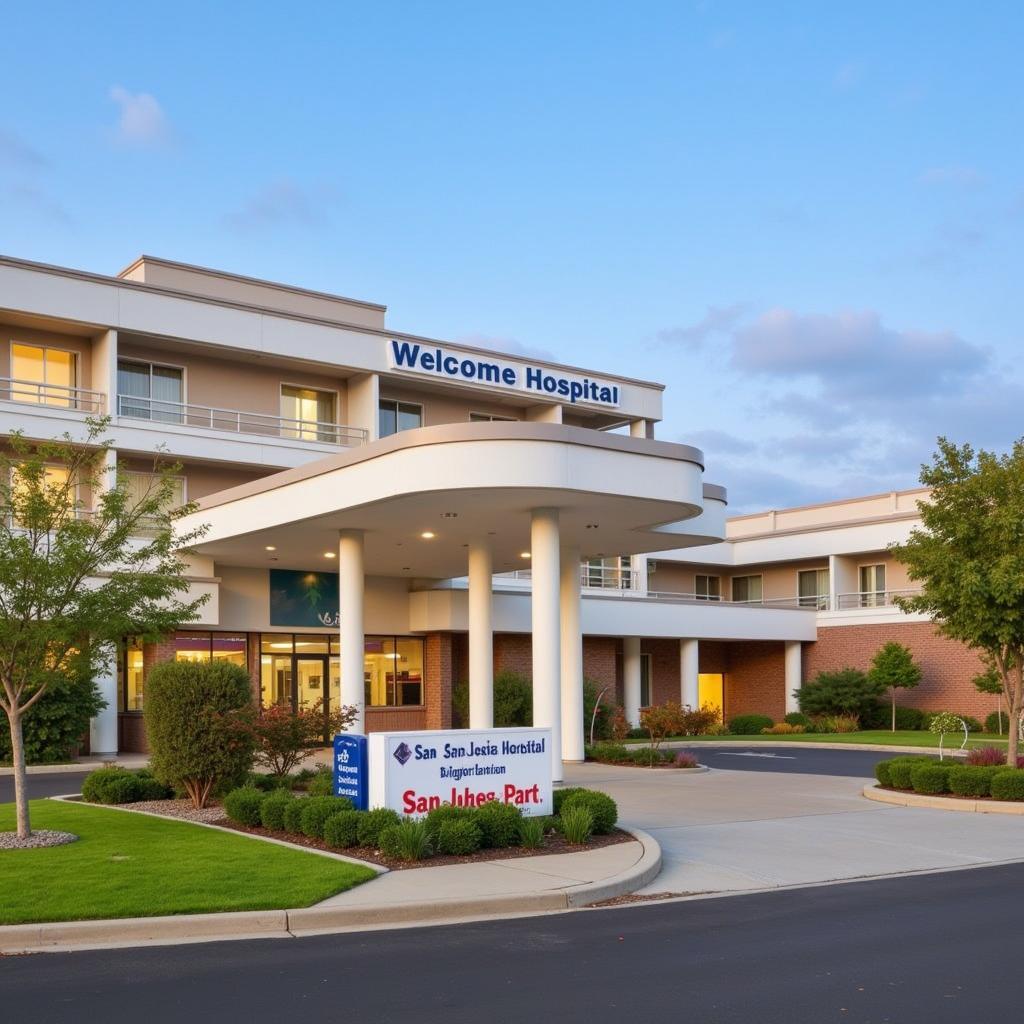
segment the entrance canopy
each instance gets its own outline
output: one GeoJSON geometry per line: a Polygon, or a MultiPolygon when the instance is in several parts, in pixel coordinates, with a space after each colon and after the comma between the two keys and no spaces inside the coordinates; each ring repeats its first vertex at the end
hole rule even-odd
{"type": "Polygon", "coordinates": [[[450,424],[411,430],[211,496],[180,524],[183,532],[205,524],[208,532],[194,548],[224,565],[330,570],[337,554],[339,531],[362,531],[366,573],[375,575],[443,579],[465,575],[469,544],[485,540],[493,552],[493,572],[530,568],[532,512],[539,508],[558,509],[562,544],[577,548],[583,558],[641,553],[712,543],[724,537],[725,491],[703,483],[703,455],[697,448],[556,424],[512,422],[450,424]]]}

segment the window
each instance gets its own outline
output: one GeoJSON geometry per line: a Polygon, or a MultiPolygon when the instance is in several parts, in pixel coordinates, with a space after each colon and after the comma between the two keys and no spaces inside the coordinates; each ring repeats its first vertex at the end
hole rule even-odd
{"type": "Polygon", "coordinates": [[[798,603],[800,607],[823,609],[828,608],[829,588],[829,569],[798,571],[798,603]]]}
{"type": "Polygon", "coordinates": [[[384,399],[379,401],[379,436],[383,438],[404,430],[417,428],[423,426],[423,410],[421,405],[384,399]]]}
{"type": "Polygon", "coordinates": [[[732,598],[733,602],[752,603],[761,603],[763,595],[762,575],[751,575],[732,578],[732,598]]]}
{"type": "Polygon", "coordinates": [[[182,631],[174,634],[175,661],[209,662],[214,661],[224,661],[239,665],[244,668],[247,664],[247,639],[245,635],[237,635],[214,633],[203,631],[182,631]]]}
{"type": "Polygon", "coordinates": [[[283,436],[319,441],[332,442],[337,439],[337,432],[333,427],[336,421],[335,412],[335,393],[288,385],[281,385],[281,415],[288,423],[282,425],[281,432],[283,436]]]}
{"type": "Polygon", "coordinates": [[[720,577],[718,576],[696,574],[695,579],[695,595],[698,600],[707,600],[716,601],[720,600],[720,577]]]}
{"type": "Polygon", "coordinates": [[[582,585],[591,588],[620,589],[630,589],[632,585],[632,573],[631,556],[599,558],[590,559],[583,563],[582,585]]]}
{"type": "Polygon", "coordinates": [[[419,638],[400,637],[366,636],[364,646],[364,668],[365,702],[367,706],[418,706],[423,704],[423,683],[424,641],[419,638]]]}
{"type": "Polygon", "coordinates": [[[469,422],[517,422],[515,417],[472,412],[469,415],[469,422]]]}
{"type": "Polygon", "coordinates": [[[118,411],[120,415],[160,422],[178,423],[183,422],[184,373],[182,369],[143,362],[118,360],[118,411]]]}
{"type": "Polygon", "coordinates": [[[135,638],[129,638],[123,645],[118,664],[120,703],[122,710],[128,712],[139,712],[143,711],[144,693],[144,657],[142,645],[135,638]]]}
{"type": "Polygon", "coordinates": [[[859,584],[860,588],[859,601],[861,607],[876,607],[885,605],[885,596],[886,585],[884,564],[873,564],[859,567],[859,584]]]}
{"type": "MultiPolygon", "coordinates": [[[[136,505],[144,499],[151,489],[156,488],[159,484],[159,478],[157,474],[142,472],[130,471],[125,474],[128,500],[131,505],[136,505]]],[[[173,477],[171,481],[173,489],[169,509],[173,510],[185,504],[185,480],[181,477],[173,477]]]]}
{"type": "Polygon", "coordinates": [[[53,348],[13,343],[11,355],[11,375],[14,380],[25,383],[11,387],[11,396],[17,400],[71,408],[77,407],[72,389],[76,387],[77,377],[77,357],[75,353],[53,348]]]}
{"type": "MultiPolygon", "coordinates": [[[[67,487],[69,476],[69,471],[66,467],[59,465],[44,465],[42,485],[49,494],[67,487]]],[[[27,499],[28,484],[15,467],[12,471],[11,490],[11,497],[14,503],[27,499]]],[[[72,486],[69,490],[67,496],[69,512],[73,511],[78,505],[78,499],[77,486],[72,486]]],[[[54,524],[48,524],[38,521],[35,525],[39,528],[51,528],[54,524]]],[[[26,525],[17,520],[20,525],[26,525]]]]}
{"type": "Polygon", "coordinates": [[[651,706],[652,668],[652,656],[649,654],[641,654],[641,663],[640,704],[642,708],[651,706]]]}

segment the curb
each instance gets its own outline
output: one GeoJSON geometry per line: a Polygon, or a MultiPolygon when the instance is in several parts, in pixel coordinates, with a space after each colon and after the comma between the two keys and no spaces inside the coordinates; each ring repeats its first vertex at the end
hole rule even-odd
{"type": "Polygon", "coordinates": [[[891,791],[869,784],[864,787],[862,795],[871,800],[895,806],[928,808],[948,811],[985,813],[1020,816],[1024,816],[1024,803],[992,800],[976,800],[891,791]]]}
{"type": "Polygon", "coordinates": [[[566,911],[635,891],[652,881],[662,867],[662,851],[655,838],[638,829],[626,829],[642,846],[641,856],[629,869],[608,878],[556,891],[389,904],[369,904],[360,906],[257,911],[0,926],[0,953],[55,952],[79,948],[113,947],[144,942],[158,944],[250,938],[287,938],[383,926],[409,926],[451,923],[468,919],[566,911]]]}
{"type": "MultiPolygon", "coordinates": [[[[800,749],[817,749],[880,752],[907,753],[926,755],[939,753],[938,747],[931,747],[831,742],[752,740],[739,741],[722,738],[719,742],[695,738],[691,740],[666,741],[663,745],[666,749],[686,748],[695,752],[703,746],[732,747],[740,748],[744,747],[800,749]]],[[[951,757],[966,752],[959,749],[952,750],[946,749],[944,752],[951,757]]]]}

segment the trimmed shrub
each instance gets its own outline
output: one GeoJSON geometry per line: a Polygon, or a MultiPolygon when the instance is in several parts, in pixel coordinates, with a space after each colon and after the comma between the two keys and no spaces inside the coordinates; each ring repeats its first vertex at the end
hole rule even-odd
{"type": "Polygon", "coordinates": [[[586,791],[584,787],[567,787],[553,790],[553,812],[555,816],[560,814],[563,803],[572,796],[586,791]]]}
{"type": "Polygon", "coordinates": [[[471,854],[480,849],[482,838],[481,830],[474,821],[468,818],[451,818],[441,822],[438,832],[438,853],[455,856],[463,856],[471,854]]]}
{"type": "Polygon", "coordinates": [[[997,747],[988,746],[970,749],[966,755],[965,763],[970,766],[997,766],[1006,764],[1007,755],[1005,751],[997,747]]]}
{"type": "Polygon", "coordinates": [[[323,838],[326,844],[333,848],[350,848],[359,845],[359,823],[365,812],[353,810],[341,810],[325,820],[323,830],[323,838]]]}
{"type": "Polygon", "coordinates": [[[728,722],[730,733],[737,735],[759,735],[763,729],[771,728],[774,724],[773,720],[767,716],[756,714],[735,716],[728,722]]]}
{"type": "Polygon", "coordinates": [[[1007,714],[997,711],[989,714],[985,720],[984,731],[988,733],[997,734],[1005,734],[1008,730],[1009,719],[1007,714]]]}
{"type": "Polygon", "coordinates": [[[134,802],[139,799],[140,781],[136,774],[120,767],[99,768],[87,775],[82,785],[82,797],[89,802],[112,805],[134,802]]]}
{"type": "Polygon", "coordinates": [[[822,672],[796,692],[800,711],[809,715],[847,715],[866,718],[877,711],[878,699],[888,687],[883,683],[874,681],[865,673],[857,669],[847,667],[836,671],[822,672]]]}
{"type": "Polygon", "coordinates": [[[875,777],[880,786],[888,788],[892,788],[893,784],[890,773],[891,759],[887,759],[875,763],[874,770],[875,777]]]}
{"type": "Polygon", "coordinates": [[[584,807],[590,812],[592,820],[592,831],[596,834],[609,834],[614,828],[617,821],[617,806],[615,801],[605,793],[592,790],[583,790],[563,802],[561,815],[564,820],[566,812],[575,807],[584,807]]]}
{"type": "Polygon", "coordinates": [[[380,832],[385,828],[398,824],[401,820],[400,816],[393,810],[386,808],[376,808],[361,815],[358,828],[358,839],[361,846],[377,848],[379,841],[380,832]]]}
{"type": "Polygon", "coordinates": [[[284,819],[287,806],[296,800],[289,790],[278,788],[264,799],[260,807],[260,821],[263,827],[271,830],[280,831],[284,829],[284,819]]]}
{"type": "Polygon", "coordinates": [[[431,848],[425,827],[421,821],[406,818],[397,825],[388,826],[380,832],[379,841],[380,850],[383,855],[390,858],[405,861],[418,861],[430,856],[431,848]]]}
{"type": "Polygon", "coordinates": [[[267,795],[253,787],[246,786],[236,789],[227,794],[223,802],[226,815],[233,821],[239,824],[253,827],[262,825],[261,807],[267,795]]]}
{"type": "Polygon", "coordinates": [[[906,790],[912,789],[912,778],[911,774],[914,767],[921,764],[932,764],[937,763],[935,759],[921,756],[906,756],[889,760],[889,773],[891,784],[894,788],[906,790]]]}
{"type": "Polygon", "coordinates": [[[285,831],[292,834],[302,834],[302,816],[304,809],[305,799],[295,799],[285,807],[283,818],[283,823],[285,831]]]}
{"type": "Polygon", "coordinates": [[[994,774],[991,783],[991,794],[994,799],[1004,801],[1024,801],[1024,770],[1007,768],[994,774]]]}
{"type": "MultiPolygon", "coordinates": [[[[493,686],[493,723],[496,728],[532,725],[532,682],[526,677],[511,671],[504,671],[495,674],[493,686]]],[[[469,701],[468,682],[461,682],[453,688],[452,700],[454,717],[458,727],[465,728],[469,726],[469,701]]]]}
{"type": "Polygon", "coordinates": [[[949,776],[949,791],[957,796],[968,797],[985,797],[991,795],[991,786],[994,775],[1001,770],[1006,772],[1007,768],[958,765],[951,769],[949,776]]]}
{"type": "Polygon", "coordinates": [[[476,810],[475,821],[482,834],[482,846],[488,848],[503,848],[515,845],[518,841],[522,812],[514,805],[500,802],[495,800],[479,805],[476,810]]]}
{"type": "Polygon", "coordinates": [[[137,801],[151,801],[169,799],[173,796],[173,791],[151,775],[147,769],[143,769],[136,772],[137,784],[137,801]]]}
{"type": "Polygon", "coordinates": [[[937,763],[930,764],[918,764],[913,766],[910,773],[912,786],[915,793],[928,795],[940,794],[948,792],[949,774],[954,766],[949,764],[937,763]]]}
{"type": "Polygon", "coordinates": [[[519,823],[519,844],[526,849],[534,849],[541,848],[544,844],[545,834],[544,819],[535,817],[523,817],[519,823]]]}
{"type": "Polygon", "coordinates": [[[353,809],[352,801],[346,797],[320,796],[309,796],[303,802],[303,808],[300,820],[302,831],[307,837],[322,839],[324,822],[336,813],[353,809]]]}
{"type": "Polygon", "coordinates": [[[622,744],[612,743],[598,743],[593,746],[586,748],[586,755],[588,759],[606,763],[614,763],[628,761],[631,755],[631,751],[622,744]]]}
{"type": "MultiPolygon", "coordinates": [[[[927,729],[928,719],[926,713],[917,708],[896,706],[896,730],[903,730],[918,731],[927,729]]],[[[892,724],[892,714],[891,707],[884,704],[879,704],[861,717],[861,724],[864,729],[890,729],[892,724]]]]}
{"type": "Polygon", "coordinates": [[[279,786],[279,782],[277,778],[266,774],[254,772],[250,772],[247,778],[246,785],[266,793],[276,790],[279,786]]]}
{"type": "Polygon", "coordinates": [[[334,791],[333,786],[333,774],[330,768],[320,767],[306,783],[306,790],[309,795],[318,797],[333,796],[334,791]]]}
{"type": "Polygon", "coordinates": [[[761,730],[761,734],[772,735],[779,735],[802,734],[806,732],[806,726],[802,724],[793,724],[782,722],[761,730]]]}
{"type": "Polygon", "coordinates": [[[252,765],[254,741],[249,727],[254,713],[251,701],[251,682],[247,671],[240,666],[220,660],[209,662],[170,661],[157,664],[147,676],[144,714],[153,775],[163,783],[185,791],[197,808],[204,807],[212,795],[242,785],[252,765]]]}
{"type": "Polygon", "coordinates": [[[574,845],[584,845],[590,840],[594,827],[593,815],[588,807],[582,804],[565,807],[560,819],[560,830],[567,843],[574,845]]]}
{"type": "Polygon", "coordinates": [[[799,712],[789,712],[784,717],[784,723],[790,725],[803,725],[805,728],[811,724],[809,716],[799,712]]]}
{"type": "Polygon", "coordinates": [[[447,804],[443,804],[429,812],[424,819],[425,826],[427,830],[428,838],[433,848],[437,851],[439,840],[439,831],[444,821],[457,820],[475,820],[476,810],[471,808],[447,804]]]}

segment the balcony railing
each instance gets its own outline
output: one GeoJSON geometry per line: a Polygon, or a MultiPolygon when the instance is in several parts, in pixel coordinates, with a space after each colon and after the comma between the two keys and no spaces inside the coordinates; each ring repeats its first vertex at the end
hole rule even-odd
{"type": "Polygon", "coordinates": [[[731,600],[720,597],[691,593],[648,590],[648,596],[655,599],[672,600],[698,604],[711,603],[731,607],[795,609],[816,611],[828,609],[829,599],[827,595],[743,600],[731,600]]]}
{"type": "Polygon", "coordinates": [[[353,447],[366,443],[367,430],[333,423],[294,419],[268,414],[219,408],[132,396],[118,395],[117,402],[118,415],[127,418],[242,434],[317,442],[346,447],[353,447]]]}
{"type": "Polygon", "coordinates": [[[920,588],[880,591],[866,591],[838,594],[838,608],[841,610],[867,608],[891,607],[896,605],[896,598],[914,596],[920,593],[920,588]]]}
{"type": "MultiPolygon", "coordinates": [[[[632,592],[635,578],[631,568],[621,568],[610,566],[591,566],[584,562],[581,566],[580,582],[582,588],[632,592]]],[[[531,570],[526,569],[497,574],[502,578],[520,580],[530,580],[532,576],[531,570]]]]}
{"type": "Polygon", "coordinates": [[[102,415],[104,408],[104,396],[102,392],[76,387],[36,382],[15,378],[0,378],[0,400],[13,401],[44,406],[44,407],[77,411],[92,415],[102,415]]]}

